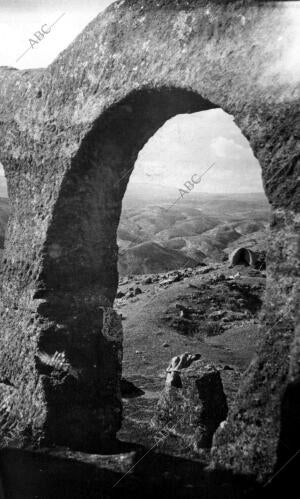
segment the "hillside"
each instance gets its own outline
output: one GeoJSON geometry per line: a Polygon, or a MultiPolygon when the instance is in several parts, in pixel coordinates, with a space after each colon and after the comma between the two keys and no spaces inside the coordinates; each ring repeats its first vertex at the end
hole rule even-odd
{"type": "MultiPolygon", "coordinates": [[[[239,266],[231,270],[226,262],[191,269],[181,268],[175,272],[129,277],[120,280],[118,297],[114,305],[123,320],[124,342],[123,375],[127,383],[126,390],[122,391],[124,407],[124,422],[118,437],[122,440],[142,443],[147,446],[151,446],[155,443],[151,419],[155,413],[159,396],[163,389],[166,375],[166,368],[171,358],[184,352],[199,353],[205,361],[214,363],[220,371],[229,406],[232,404],[243,372],[248,366],[257,349],[259,337],[259,315],[265,287],[265,273],[261,271],[239,266]],[[183,306],[189,313],[187,318],[179,314],[183,306]],[[135,289],[139,289],[139,294],[135,293],[135,289]]],[[[163,448],[166,453],[190,457],[188,451],[180,446],[176,439],[169,437],[164,442],[163,448]]]]}
{"type": "MultiPolygon", "coordinates": [[[[269,209],[265,196],[261,193],[247,194],[218,195],[201,193],[192,193],[180,200],[174,206],[174,192],[160,188],[153,193],[148,189],[137,189],[131,187],[126,193],[123,203],[123,208],[117,236],[119,248],[119,272],[121,276],[147,273],[162,272],[175,269],[187,264],[192,267],[206,261],[223,261],[236,246],[245,245],[256,250],[264,249],[268,223],[269,209]]],[[[3,247],[5,232],[9,214],[9,204],[7,198],[0,198],[0,251],[3,247]]]]}
{"type": "Polygon", "coordinates": [[[198,264],[204,261],[223,261],[227,259],[227,254],[238,245],[250,245],[254,249],[263,250],[269,215],[269,206],[263,193],[222,195],[206,194],[197,194],[193,193],[172,206],[168,190],[164,197],[159,198],[159,190],[155,196],[155,204],[151,204],[149,197],[149,192],[145,190],[145,202],[141,203],[142,190],[138,194],[133,189],[135,199],[131,191],[127,192],[123,202],[123,209],[118,231],[118,243],[120,251],[120,260],[119,269],[120,275],[148,273],[176,268],[175,264],[181,257],[194,259],[198,264]],[[144,247],[141,243],[155,243],[155,245],[149,244],[144,247]],[[176,251],[176,255],[172,254],[166,255],[171,251],[176,251]]]}
{"type": "Polygon", "coordinates": [[[147,242],[136,245],[124,252],[119,254],[119,271],[120,275],[135,274],[141,274],[161,272],[172,270],[185,266],[193,267],[198,263],[191,258],[187,258],[184,254],[177,250],[165,248],[154,242],[147,242]]]}

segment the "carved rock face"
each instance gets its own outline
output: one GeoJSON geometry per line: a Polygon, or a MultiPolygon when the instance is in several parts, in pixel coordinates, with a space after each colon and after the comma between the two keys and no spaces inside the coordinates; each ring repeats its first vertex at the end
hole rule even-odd
{"type": "Polygon", "coordinates": [[[267,289],[262,324],[262,342],[259,354],[246,374],[228,423],[215,440],[214,462],[219,466],[230,466],[236,471],[268,475],[275,465],[280,435],[289,423],[287,415],[281,422],[281,400],[292,382],[295,387],[299,378],[299,342],[295,337],[296,313],[298,309],[299,277],[299,81],[280,69],[293,32],[293,20],[284,5],[259,5],[255,2],[227,2],[194,0],[163,1],[129,0],[116,3],[95,19],[73,43],[45,70],[18,71],[10,68],[0,68],[0,159],[5,168],[12,211],[6,238],[1,280],[0,392],[6,397],[9,385],[9,413],[0,414],[1,441],[20,445],[48,443],[69,445],[75,448],[97,448],[120,427],[119,385],[122,353],[118,319],[103,319],[103,306],[110,313],[117,288],[117,255],[116,234],[124,192],[138,153],[150,137],[172,116],[220,107],[232,115],[249,142],[261,165],[265,189],[273,211],[267,259],[267,289]],[[41,361],[55,357],[64,360],[60,370],[41,361]]]}

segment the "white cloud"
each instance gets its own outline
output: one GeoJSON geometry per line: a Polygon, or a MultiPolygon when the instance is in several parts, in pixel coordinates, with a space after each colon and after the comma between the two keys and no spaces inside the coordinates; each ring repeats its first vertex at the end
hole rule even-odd
{"type": "Polygon", "coordinates": [[[136,162],[135,168],[130,180],[134,183],[143,182],[154,184],[166,185],[179,188],[195,174],[202,174],[214,162],[215,167],[206,174],[196,189],[205,192],[258,192],[263,190],[261,175],[261,169],[246,139],[234,122],[232,117],[220,109],[213,110],[187,115],[179,115],[166,122],[162,128],[151,138],[141,151],[136,162]]]}
{"type": "Polygon", "coordinates": [[[222,136],[217,136],[219,137],[214,138],[211,143],[211,147],[216,157],[222,158],[235,159],[241,159],[241,155],[244,155],[250,147],[244,147],[237,143],[232,139],[227,138],[222,136]]]}

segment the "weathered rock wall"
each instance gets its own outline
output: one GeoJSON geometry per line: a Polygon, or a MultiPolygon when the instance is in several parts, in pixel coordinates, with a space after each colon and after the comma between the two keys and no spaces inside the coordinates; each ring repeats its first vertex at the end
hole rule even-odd
{"type": "Polygon", "coordinates": [[[262,327],[262,349],[246,375],[233,413],[229,415],[228,426],[215,437],[214,464],[265,475],[273,469],[279,442],[282,398],[290,383],[298,383],[298,344],[294,337],[299,269],[299,115],[299,81],[281,65],[294,39],[293,19],[285,5],[250,1],[170,1],[128,0],[115,3],[93,21],[46,70],[21,71],[0,68],[0,159],[5,168],[12,211],[7,233],[1,281],[0,387],[6,398],[0,424],[3,443],[16,445],[53,443],[88,449],[99,449],[116,431],[120,424],[120,404],[118,388],[120,374],[121,342],[119,322],[111,309],[117,285],[117,257],[116,234],[124,192],[138,152],[153,133],[168,119],[177,114],[218,107],[233,115],[261,164],[265,190],[273,209],[272,236],[269,247],[267,292],[262,327]],[[103,313],[111,317],[110,326],[103,327],[103,313]]]}

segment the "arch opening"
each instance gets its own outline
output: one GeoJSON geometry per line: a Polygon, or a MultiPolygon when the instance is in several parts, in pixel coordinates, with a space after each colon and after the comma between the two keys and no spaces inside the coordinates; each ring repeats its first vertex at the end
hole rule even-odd
{"type": "Polygon", "coordinates": [[[122,344],[122,326],[121,319],[113,308],[118,286],[118,249],[116,237],[122,209],[122,199],[139,153],[148,140],[171,118],[177,115],[187,114],[216,109],[214,105],[192,91],[175,88],[162,88],[154,90],[145,89],[131,94],[124,100],[113,106],[100,117],[84,140],[69,172],[65,176],[55,208],[52,223],[47,233],[46,255],[37,298],[42,296],[44,300],[39,309],[43,319],[52,324],[59,324],[59,331],[54,327],[45,328],[40,338],[40,350],[48,355],[53,355],[56,350],[63,351],[80,379],[67,389],[67,404],[54,394],[54,387],[50,384],[45,388],[54,405],[49,417],[52,441],[91,450],[101,447],[114,436],[121,426],[121,405],[120,391],[122,344]],[[80,433],[75,429],[82,426],[82,418],[88,422],[80,433]]]}
{"type": "Polygon", "coordinates": [[[50,382],[45,388],[47,395],[53,403],[49,410],[49,437],[52,442],[90,450],[96,450],[107,446],[106,442],[112,439],[121,425],[121,408],[120,389],[122,346],[122,322],[112,308],[118,285],[117,259],[118,251],[116,237],[121,211],[122,201],[128,181],[139,151],[148,140],[165,121],[178,113],[199,111],[216,107],[194,92],[173,88],[163,88],[156,90],[145,90],[132,93],[124,100],[113,106],[99,118],[83,141],[80,149],[63,181],[47,235],[43,270],[35,297],[43,300],[38,309],[44,322],[52,325],[44,328],[39,340],[39,347],[43,354],[53,356],[56,351],[63,352],[78,375],[78,381],[61,388],[61,397],[57,395],[56,387],[50,382]],[[83,427],[82,420],[87,421],[83,427]]]}
{"type": "MultiPolygon", "coordinates": [[[[200,354],[203,361],[218,365],[229,407],[233,405],[242,375],[249,365],[258,348],[260,324],[259,317],[266,285],[265,252],[269,221],[269,205],[263,190],[260,165],[253,155],[248,143],[230,116],[218,108],[187,115],[183,114],[170,119],[152,137],[140,152],[125,193],[118,231],[119,259],[119,286],[115,303],[116,310],[123,318],[124,341],[122,391],[124,407],[123,426],[118,434],[120,439],[152,447],[159,430],[156,419],[166,380],[165,371],[171,360],[187,352],[192,355],[200,354]],[[192,190],[178,196],[180,190],[195,172],[199,174],[215,161],[219,163],[192,190]],[[232,254],[236,255],[232,263],[232,254]]],[[[187,435],[181,440],[170,433],[164,440],[164,452],[190,457],[193,451],[187,435]]],[[[182,427],[178,433],[184,434],[182,427]]]]}

